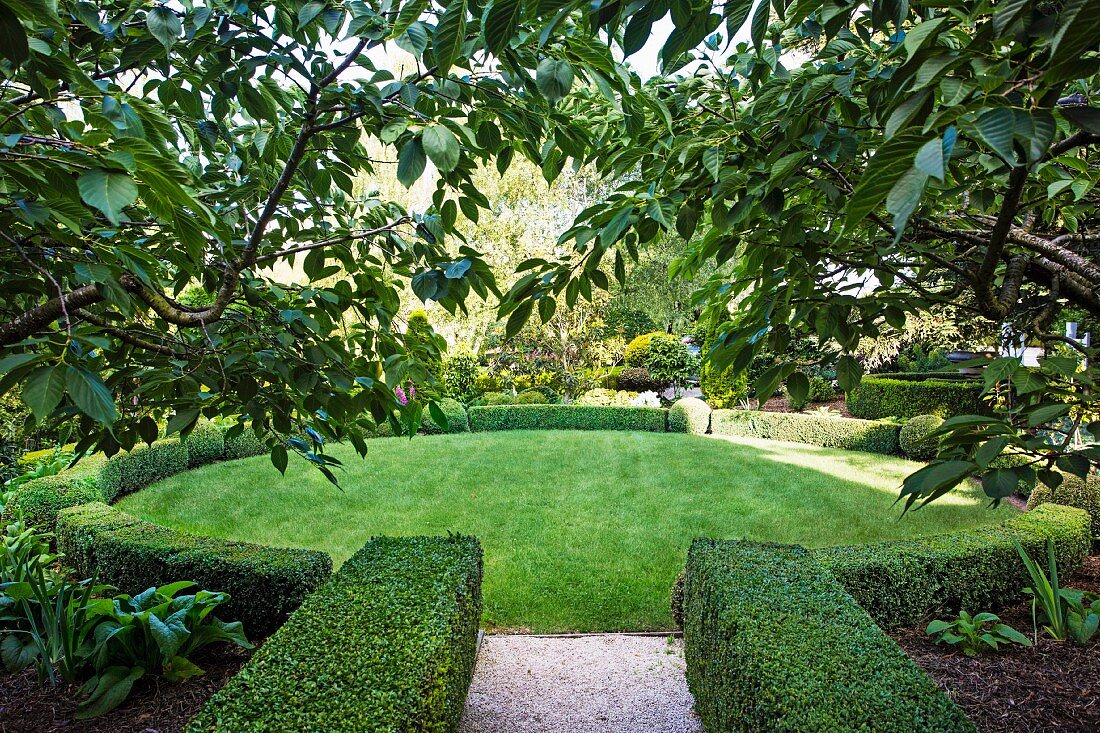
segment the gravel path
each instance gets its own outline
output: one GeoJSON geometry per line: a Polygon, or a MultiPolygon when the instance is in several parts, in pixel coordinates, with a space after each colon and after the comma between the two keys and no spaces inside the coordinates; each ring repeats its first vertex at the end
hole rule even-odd
{"type": "Polygon", "coordinates": [[[647,637],[607,634],[568,638],[553,638],[516,635],[485,636],[482,644],[459,733],[699,733],[703,729],[693,710],[693,699],[686,686],[682,640],[665,637],[647,637]]]}

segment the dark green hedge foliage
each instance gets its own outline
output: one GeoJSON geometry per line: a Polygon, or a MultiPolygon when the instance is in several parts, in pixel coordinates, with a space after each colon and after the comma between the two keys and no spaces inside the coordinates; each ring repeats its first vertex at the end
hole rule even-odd
{"type": "Polygon", "coordinates": [[[695,434],[706,434],[709,430],[711,415],[711,408],[705,401],[695,398],[680,398],[668,411],[668,432],[695,434]]]}
{"type": "Polygon", "coordinates": [[[888,628],[918,624],[932,611],[954,614],[963,609],[971,614],[993,610],[1023,599],[1022,589],[1031,583],[1012,543],[1016,540],[1045,568],[1045,543],[1048,536],[1054,540],[1060,573],[1068,577],[1088,553],[1090,544],[1089,515],[1081,510],[1048,503],[1032,511],[1015,517],[1003,523],[918,539],[816,549],[813,553],[821,565],[828,569],[880,626],[888,628]]]}
{"type": "Polygon", "coordinates": [[[864,376],[859,386],[846,394],[846,405],[851,415],[866,419],[879,419],[887,417],[906,419],[925,414],[935,415],[944,418],[965,414],[988,414],[991,410],[981,399],[983,383],[977,380],[930,378],[926,375],[885,374],[864,376]]]}
{"type": "Polygon", "coordinates": [[[899,444],[902,450],[906,455],[915,460],[930,460],[937,455],[940,440],[930,435],[942,425],[944,420],[938,416],[932,415],[918,415],[907,422],[901,429],[899,433],[899,444]]]}
{"type": "Polygon", "coordinates": [[[94,479],[94,471],[82,470],[78,467],[58,474],[29,481],[18,489],[4,507],[3,520],[6,524],[15,520],[20,513],[28,524],[43,532],[53,533],[57,515],[62,509],[92,502],[101,502],[104,498],[94,479]]]}
{"type": "Polygon", "coordinates": [[[425,409],[419,432],[426,434],[457,433],[469,432],[469,425],[465,407],[455,399],[445,398],[440,400],[437,404],[447,418],[448,423],[445,430],[431,417],[429,410],[425,409]]]}
{"type": "Polygon", "coordinates": [[[188,733],[223,731],[227,733],[286,733],[304,731],[442,733],[456,730],[472,675],[481,607],[481,548],[473,537],[374,538],[339,570],[326,585],[306,601],[188,726],[188,733]]]}
{"type": "Polygon", "coordinates": [[[544,429],[575,430],[628,430],[664,432],[666,428],[666,413],[662,408],[568,405],[517,405],[513,406],[483,406],[470,408],[469,415],[471,431],[484,431],[544,429]]]}
{"type": "Polygon", "coordinates": [[[1063,474],[1063,482],[1055,490],[1039,482],[1028,498],[1028,510],[1034,509],[1044,504],[1053,503],[1074,507],[1088,512],[1091,518],[1091,527],[1090,532],[1094,539],[1100,541],[1100,477],[1093,473],[1085,480],[1073,475],[1063,474]]]}
{"type": "Polygon", "coordinates": [[[188,468],[196,468],[221,460],[225,457],[226,446],[224,430],[208,420],[201,420],[184,441],[188,455],[188,468]]]}
{"type": "Polygon", "coordinates": [[[869,617],[810,553],[800,547],[746,542],[697,539],[689,551],[684,592],[687,680],[707,733],[758,731],[800,733],[808,731],[902,733],[972,733],[976,729],[941,690],[869,617]]]}
{"type": "Polygon", "coordinates": [[[264,636],[279,627],[290,613],[330,575],[332,560],[326,553],[308,550],[271,548],[194,535],[149,523],[101,503],[92,503],[65,509],[58,514],[56,530],[59,549],[81,577],[97,576],[99,581],[116,586],[124,593],[137,593],[149,587],[184,580],[193,581],[206,590],[227,592],[231,598],[224,608],[224,618],[243,621],[250,636],[264,636]]]}
{"type": "Polygon", "coordinates": [[[241,433],[231,437],[226,432],[225,443],[225,460],[233,460],[263,455],[267,455],[269,450],[250,427],[246,427],[241,433]]]}
{"type": "Polygon", "coordinates": [[[796,413],[784,413],[749,410],[715,410],[711,416],[711,433],[719,435],[726,435],[805,443],[826,447],[889,454],[897,453],[899,426],[890,423],[835,417],[826,417],[796,413]]]}
{"type": "Polygon", "coordinates": [[[155,482],[187,470],[189,461],[187,447],[177,438],[168,438],[149,445],[140,445],[128,452],[120,453],[108,459],[101,468],[96,479],[97,484],[107,502],[112,503],[123,496],[145,487],[155,482]]]}

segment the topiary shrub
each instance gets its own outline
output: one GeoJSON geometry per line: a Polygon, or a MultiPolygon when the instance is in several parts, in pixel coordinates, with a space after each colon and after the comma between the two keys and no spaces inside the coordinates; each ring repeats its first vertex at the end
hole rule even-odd
{"type": "Polygon", "coordinates": [[[1073,507],[1086,511],[1091,517],[1091,534],[1094,539],[1100,539],[1100,476],[1091,473],[1087,479],[1068,474],[1063,474],[1063,481],[1057,488],[1053,489],[1039,482],[1031,492],[1026,507],[1031,510],[1045,504],[1052,503],[1073,507]]]}
{"type": "Polygon", "coordinates": [[[200,420],[189,435],[184,440],[188,455],[188,468],[194,468],[212,463],[223,459],[225,455],[225,438],[223,429],[208,420],[200,420]]]}
{"type": "Polygon", "coordinates": [[[705,434],[709,431],[711,416],[711,407],[706,403],[698,398],[682,398],[672,405],[668,414],[668,432],[696,434],[705,434]]]}
{"type": "Polygon", "coordinates": [[[240,433],[233,435],[231,429],[226,432],[225,443],[225,460],[234,460],[268,454],[268,449],[252,429],[246,426],[240,433]]]}
{"type": "Polygon", "coordinates": [[[264,635],[276,629],[296,607],[328,577],[332,567],[331,558],[326,553],[310,550],[273,548],[194,535],[149,523],[101,503],[90,503],[61,510],[57,516],[56,533],[59,549],[81,577],[96,576],[99,582],[116,586],[124,593],[138,593],[150,587],[186,579],[207,590],[227,592],[231,597],[224,607],[226,618],[243,620],[250,635],[264,635]]]}
{"type": "Polygon", "coordinates": [[[480,397],[480,404],[489,406],[502,405],[508,405],[515,404],[516,396],[510,393],[498,392],[487,392],[480,397]]]}
{"type": "Polygon", "coordinates": [[[112,503],[121,497],[155,482],[186,470],[189,464],[188,448],[177,438],[167,438],[148,445],[141,445],[128,452],[122,452],[108,459],[99,470],[95,482],[107,501],[112,503]]]}
{"type": "Polygon", "coordinates": [[[984,383],[976,380],[936,378],[928,375],[884,374],[880,375],[865,375],[858,386],[846,395],[846,405],[852,416],[868,419],[891,417],[906,419],[927,414],[946,418],[963,414],[990,414],[991,408],[981,398],[984,383]]]}
{"type": "Polygon", "coordinates": [[[698,715],[707,731],[806,731],[904,733],[974,733],[975,728],[955,704],[873,621],[852,599],[842,586],[801,547],[748,542],[698,539],[691,544],[686,565],[683,602],[686,675],[698,715]]]}
{"type": "Polygon", "coordinates": [[[919,624],[931,611],[993,611],[1022,599],[1022,589],[1031,582],[1013,544],[1018,541],[1029,555],[1046,567],[1046,538],[1054,540],[1059,572],[1069,577],[1089,551],[1090,518],[1085,511],[1064,506],[1048,504],[999,524],[913,539],[817,549],[813,555],[884,629],[919,624]]]}
{"type": "Polygon", "coordinates": [[[556,429],[561,430],[633,430],[655,432],[664,432],[666,428],[666,411],[660,408],[640,407],[607,407],[572,405],[517,405],[490,407],[472,407],[469,411],[470,426],[472,431],[482,432],[504,430],[556,429]]]}
{"type": "Polygon", "coordinates": [[[534,389],[528,389],[515,396],[515,404],[520,405],[529,405],[550,404],[551,401],[542,391],[534,389]]]}
{"type": "Polygon", "coordinates": [[[456,730],[473,673],[481,608],[482,552],[474,537],[435,537],[375,538],[356,554],[263,645],[235,677],[209,700],[204,710],[186,728],[187,733],[266,733],[270,731],[413,731],[442,733],[456,730]]]}
{"type": "Polygon", "coordinates": [[[751,410],[714,410],[711,416],[711,433],[718,435],[741,436],[810,444],[827,447],[887,454],[897,453],[899,426],[891,423],[795,413],[782,413],[751,410]]]}
{"type": "Polygon", "coordinates": [[[649,391],[660,392],[664,390],[667,385],[653,377],[648,370],[643,367],[633,368],[624,368],[618,375],[615,381],[618,390],[639,393],[649,391]]]}
{"type": "Polygon", "coordinates": [[[411,351],[421,351],[425,359],[425,364],[429,372],[434,375],[438,375],[441,371],[442,361],[438,354],[438,349],[434,341],[435,335],[426,312],[422,309],[417,309],[412,312],[409,317],[405,334],[405,344],[411,351]]]}
{"type": "Polygon", "coordinates": [[[649,354],[649,347],[655,338],[667,336],[665,332],[653,331],[652,332],[641,334],[632,339],[628,344],[624,352],[623,360],[626,367],[646,367],[649,354]]]}
{"type": "Polygon", "coordinates": [[[928,437],[943,424],[943,419],[934,415],[919,415],[909,420],[901,429],[899,433],[899,444],[903,452],[908,456],[916,460],[929,460],[935,457],[938,449],[939,439],[928,437]]]}
{"type": "Polygon", "coordinates": [[[431,415],[430,411],[426,408],[421,422],[420,431],[425,434],[457,433],[469,432],[469,426],[465,407],[455,399],[445,398],[436,403],[447,419],[447,428],[440,426],[431,415]]]}
{"type": "Polygon", "coordinates": [[[63,509],[92,502],[102,502],[104,497],[95,480],[96,469],[85,468],[81,470],[73,469],[27,482],[17,489],[3,507],[3,521],[8,524],[21,515],[28,525],[40,531],[50,533],[54,531],[58,513],[63,509]]]}

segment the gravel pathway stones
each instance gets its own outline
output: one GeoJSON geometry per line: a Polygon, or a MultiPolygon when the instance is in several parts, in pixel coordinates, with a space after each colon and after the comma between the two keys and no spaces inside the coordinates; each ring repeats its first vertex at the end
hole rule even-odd
{"type": "Polygon", "coordinates": [[[687,688],[684,672],[683,641],[674,638],[603,634],[574,637],[542,637],[519,635],[490,635],[484,636],[459,733],[699,733],[703,727],[693,711],[693,699],[687,688]]]}

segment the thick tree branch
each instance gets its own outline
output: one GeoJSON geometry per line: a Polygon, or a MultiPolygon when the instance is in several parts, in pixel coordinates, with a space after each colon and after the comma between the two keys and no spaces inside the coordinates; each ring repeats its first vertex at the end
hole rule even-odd
{"type": "Polygon", "coordinates": [[[52,322],[63,316],[65,312],[72,312],[99,302],[105,299],[96,285],[87,285],[76,289],[63,296],[56,297],[19,315],[5,323],[0,323],[0,345],[7,346],[31,337],[52,322]]]}

